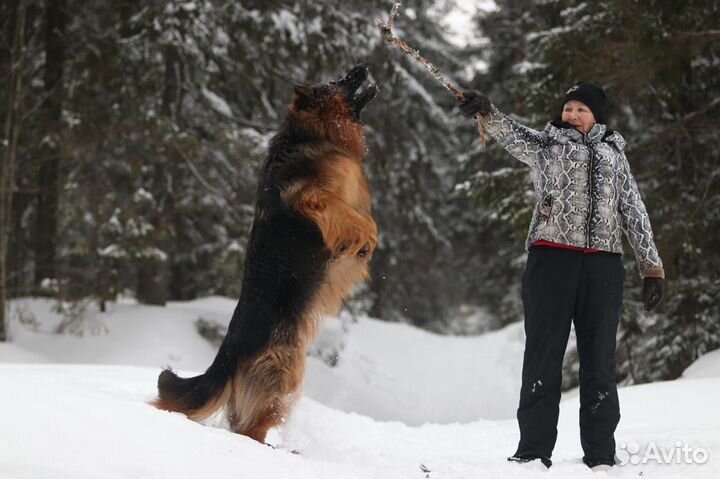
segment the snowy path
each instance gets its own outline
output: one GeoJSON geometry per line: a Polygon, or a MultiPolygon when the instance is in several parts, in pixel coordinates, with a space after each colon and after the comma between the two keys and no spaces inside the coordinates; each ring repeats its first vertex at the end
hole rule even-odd
{"type": "MultiPolygon", "coordinates": [[[[577,435],[576,398],[563,402],[559,438],[551,471],[545,472],[507,463],[504,458],[515,447],[516,427],[513,420],[412,427],[398,422],[380,422],[361,415],[337,411],[305,398],[287,424],[269,437],[279,448],[274,450],[222,429],[195,424],[181,415],[159,411],[145,404],[153,395],[156,369],[102,366],[1,365],[0,376],[5,392],[1,397],[0,477],[4,479],[79,478],[235,478],[239,477],[300,478],[424,478],[420,463],[431,469],[430,478],[529,477],[550,473],[555,477],[579,477],[592,473],[581,463],[577,435]],[[290,454],[291,450],[301,451],[301,455],[290,454]]],[[[625,388],[620,391],[624,418],[617,433],[618,443],[655,441],[660,446],[673,450],[676,440],[694,448],[703,447],[710,454],[705,464],[670,464],[626,465],[604,474],[620,477],[715,478],[720,471],[717,455],[720,450],[720,419],[713,406],[720,393],[720,381],[716,378],[702,378],[625,388]]]]}

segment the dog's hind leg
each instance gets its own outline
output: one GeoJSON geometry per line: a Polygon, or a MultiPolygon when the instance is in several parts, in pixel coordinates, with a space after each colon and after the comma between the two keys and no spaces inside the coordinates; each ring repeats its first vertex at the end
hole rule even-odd
{"type": "Polygon", "coordinates": [[[254,423],[247,428],[244,433],[251,438],[259,442],[265,442],[266,435],[270,429],[282,423],[289,413],[296,399],[295,394],[291,394],[278,398],[258,414],[254,423]]]}
{"type": "Polygon", "coordinates": [[[237,374],[234,379],[233,392],[229,402],[228,418],[231,428],[234,432],[246,435],[262,443],[269,429],[281,423],[289,412],[300,393],[305,363],[305,344],[299,341],[294,341],[290,344],[273,344],[255,359],[239,365],[237,374]]]}

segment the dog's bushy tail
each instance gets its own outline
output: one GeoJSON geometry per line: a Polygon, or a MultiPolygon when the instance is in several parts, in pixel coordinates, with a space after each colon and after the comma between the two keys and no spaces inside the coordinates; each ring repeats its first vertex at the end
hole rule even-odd
{"type": "Polygon", "coordinates": [[[158,398],[153,402],[154,406],[160,409],[184,413],[191,419],[197,421],[202,420],[212,415],[227,403],[230,395],[232,379],[235,370],[226,364],[220,364],[217,359],[204,374],[189,378],[182,378],[178,376],[169,368],[162,371],[158,378],[158,398]]]}

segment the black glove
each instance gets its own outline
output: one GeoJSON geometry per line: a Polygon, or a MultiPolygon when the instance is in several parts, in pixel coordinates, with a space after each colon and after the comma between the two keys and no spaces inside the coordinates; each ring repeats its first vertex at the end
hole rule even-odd
{"type": "Polygon", "coordinates": [[[463,92],[464,99],[460,102],[459,106],[462,112],[466,117],[470,118],[474,117],[479,113],[484,116],[490,112],[491,106],[491,102],[485,95],[473,90],[463,92]]]}
{"type": "Polygon", "coordinates": [[[649,277],[645,277],[643,281],[642,298],[642,302],[644,303],[646,311],[650,311],[659,303],[663,296],[664,290],[664,278],[649,277]]]}

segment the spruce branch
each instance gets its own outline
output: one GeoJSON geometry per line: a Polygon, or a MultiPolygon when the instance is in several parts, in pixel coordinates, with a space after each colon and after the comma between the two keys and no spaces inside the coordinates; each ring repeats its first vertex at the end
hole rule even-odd
{"type": "MultiPolygon", "coordinates": [[[[392,7],[387,22],[377,19],[376,23],[379,28],[384,41],[388,44],[393,44],[399,48],[419,63],[454,96],[457,101],[464,101],[464,95],[460,89],[440,71],[441,70],[425,58],[416,50],[409,46],[405,41],[394,35],[392,29],[395,19],[399,14],[399,10],[401,6],[401,2],[395,2],[392,7]]],[[[485,120],[482,115],[478,114],[475,117],[478,122],[478,132],[484,145],[486,142],[486,136],[484,132],[485,120]]]]}

